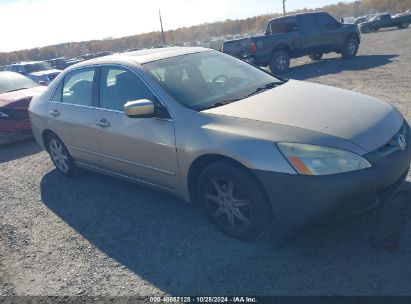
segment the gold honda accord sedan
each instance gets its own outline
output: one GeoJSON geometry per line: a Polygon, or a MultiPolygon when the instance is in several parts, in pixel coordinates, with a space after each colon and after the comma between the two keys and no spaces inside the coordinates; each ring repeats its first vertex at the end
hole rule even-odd
{"type": "Polygon", "coordinates": [[[49,154],[58,171],[69,177],[80,167],[122,178],[169,192],[200,206],[221,231],[232,237],[243,239],[254,239],[273,227],[279,231],[293,230],[314,222],[336,219],[374,208],[389,198],[405,178],[410,167],[411,155],[409,125],[392,105],[378,99],[350,91],[299,81],[279,79],[264,71],[231,56],[206,48],[164,48],[113,55],[80,63],[65,70],[50,84],[46,92],[33,100],[30,105],[32,130],[37,141],[49,154]]]}

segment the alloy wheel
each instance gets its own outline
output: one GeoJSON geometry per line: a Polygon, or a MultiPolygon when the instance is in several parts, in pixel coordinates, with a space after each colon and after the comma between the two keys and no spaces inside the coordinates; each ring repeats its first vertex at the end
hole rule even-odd
{"type": "Polygon", "coordinates": [[[286,58],[283,56],[278,56],[276,59],[276,65],[277,69],[282,71],[283,70],[286,68],[287,62],[286,58]]]}
{"type": "Polygon", "coordinates": [[[246,229],[250,224],[252,215],[250,201],[245,197],[234,183],[234,182],[226,178],[212,178],[209,182],[206,188],[205,195],[205,201],[212,217],[222,225],[233,231],[240,231],[246,229]]]}
{"type": "Polygon", "coordinates": [[[53,138],[49,141],[50,154],[54,163],[58,169],[64,173],[67,173],[69,169],[69,159],[65,149],[61,143],[57,140],[53,138]]]}
{"type": "Polygon", "coordinates": [[[354,42],[350,42],[352,43],[349,43],[348,48],[348,54],[351,56],[355,54],[356,50],[356,44],[354,42]]]}

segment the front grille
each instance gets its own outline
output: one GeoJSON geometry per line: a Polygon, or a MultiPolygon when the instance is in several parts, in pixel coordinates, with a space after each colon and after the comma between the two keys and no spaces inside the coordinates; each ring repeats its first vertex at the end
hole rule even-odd
{"type": "Polygon", "coordinates": [[[402,149],[400,142],[401,140],[405,141],[406,137],[407,126],[405,122],[399,131],[383,146],[374,152],[380,157],[384,157],[397,151],[405,149],[403,147],[402,149]]]}

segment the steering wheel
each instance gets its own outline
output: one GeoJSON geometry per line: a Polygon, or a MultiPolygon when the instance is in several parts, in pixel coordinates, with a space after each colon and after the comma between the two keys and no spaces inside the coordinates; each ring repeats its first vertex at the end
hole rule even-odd
{"type": "Polygon", "coordinates": [[[212,80],[212,83],[217,83],[221,86],[225,84],[228,79],[228,77],[222,74],[218,75],[212,80]],[[216,81],[220,79],[222,79],[225,81],[221,82],[216,81]]]}

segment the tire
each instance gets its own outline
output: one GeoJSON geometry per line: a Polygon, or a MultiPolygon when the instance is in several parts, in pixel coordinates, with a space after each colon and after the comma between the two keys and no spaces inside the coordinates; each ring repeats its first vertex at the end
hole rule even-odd
{"type": "Polygon", "coordinates": [[[56,168],[59,173],[65,176],[72,176],[75,174],[76,168],[75,164],[71,156],[63,142],[55,134],[50,134],[47,139],[47,149],[50,155],[52,161],[56,168]]]}
{"type": "Polygon", "coordinates": [[[359,46],[358,41],[356,38],[352,37],[351,38],[347,38],[344,44],[342,51],[341,50],[342,58],[345,59],[352,58],[356,56],[358,51],[359,46]]]}
{"type": "Polygon", "coordinates": [[[197,186],[197,192],[199,200],[207,215],[219,230],[225,234],[231,237],[244,240],[252,240],[261,236],[269,227],[272,217],[271,209],[264,192],[261,187],[247,171],[239,166],[231,162],[223,160],[224,161],[217,161],[206,167],[200,175],[197,186]]]}
{"type": "Polygon", "coordinates": [[[318,61],[319,60],[323,57],[323,53],[315,53],[317,54],[313,54],[309,55],[309,58],[314,61],[318,61]]]}
{"type": "Polygon", "coordinates": [[[371,28],[367,27],[363,27],[362,29],[361,27],[361,32],[364,33],[370,33],[371,32],[371,28]]]}
{"type": "Polygon", "coordinates": [[[274,74],[279,74],[284,73],[289,69],[290,63],[290,58],[287,52],[280,50],[279,51],[275,51],[272,56],[271,60],[269,64],[270,71],[274,74]]]}
{"type": "Polygon", "coordinates": [[[405,22],[401,24],[397,27],[400,29],[404,29],[408,28],[409,24],[405,22]]]}

